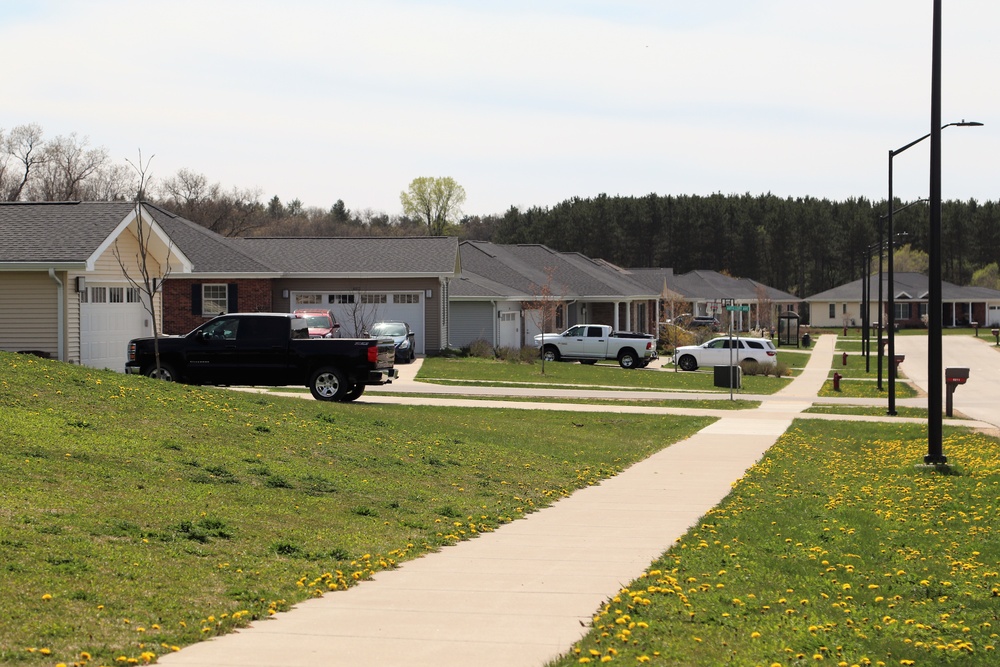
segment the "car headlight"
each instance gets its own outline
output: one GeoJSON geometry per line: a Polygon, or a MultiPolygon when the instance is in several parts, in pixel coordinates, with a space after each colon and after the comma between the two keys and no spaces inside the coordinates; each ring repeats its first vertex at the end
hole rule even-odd
{"type": "Polygon", "coordinates": [[[410,343],[409,339],[404,339],[399,345],[400,350],[401,349],[407,349],[410,347],[410,343]]]}

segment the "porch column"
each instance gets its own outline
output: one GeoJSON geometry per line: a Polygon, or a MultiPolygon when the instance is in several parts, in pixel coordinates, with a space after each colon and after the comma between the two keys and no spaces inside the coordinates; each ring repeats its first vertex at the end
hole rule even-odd
{"type": "Polygon", "coordinates": [[[614,310],[613,327],[615,330],[619,330],[619,325],[620,317],[619,319],[620,302],[616,301],[614,303],[614,310]]]}
{"type": "Polygon", "coordinates": [[[632,320],[632,316],[631,309],[632,301],[625,301],[626,311],[625,319],[626,321],[626,330],[633,331],[632,320]]]}

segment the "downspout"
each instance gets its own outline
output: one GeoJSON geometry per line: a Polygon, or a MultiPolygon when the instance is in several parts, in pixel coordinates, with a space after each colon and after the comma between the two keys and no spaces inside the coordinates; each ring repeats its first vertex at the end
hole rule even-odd
{"type": "Polygon", "coordinates": [[[54,268],[48,268],[48,275],[57,284],[57,356],[59,361],[66,361],[65,344],[65,305],[64,301],[65,297],[65,287],[61,280],[57,277],[54,268]]]}

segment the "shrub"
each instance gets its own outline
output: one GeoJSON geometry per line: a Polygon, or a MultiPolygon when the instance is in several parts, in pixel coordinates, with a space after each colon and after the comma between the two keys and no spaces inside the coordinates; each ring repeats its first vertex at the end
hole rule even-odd
{"type": "Polygon", "coordinates": [[[769,363],[760,364],[750,360],[744,360],[739,363],[745,376],[770,376],[779,377],[791,375],[791,370],[787,363],[783,362],[769,363]]]}
{"type": "Polygon", "coordinates": [[[477,339],[468,345],[468,356],[479,358],[494,358],[496,355],[493,347],[489,342],[484,339],[477,339]]]}

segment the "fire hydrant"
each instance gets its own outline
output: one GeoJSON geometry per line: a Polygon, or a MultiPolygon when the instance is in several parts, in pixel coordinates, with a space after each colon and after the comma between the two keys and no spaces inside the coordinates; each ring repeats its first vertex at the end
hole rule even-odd
{"type": "Polygon", "coordinates": [[[833,375],[833,387],[834,391],[841,391],[840,385],[840,381],[843,376],[836,372],[833,375]]]}
{"type": "Polygon", "coordinates": [[[842,356],[842,365],[846,366],[848,362],[848,353],[844,352],[842,356]]]}

